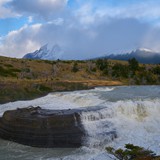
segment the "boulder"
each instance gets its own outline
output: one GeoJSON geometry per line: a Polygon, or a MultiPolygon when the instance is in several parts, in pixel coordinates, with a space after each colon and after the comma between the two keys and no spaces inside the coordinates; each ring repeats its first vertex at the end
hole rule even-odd
{"type": "Polygon", "coordinates": [[[0,138],[16,142],[22,144],[35,147],[48,148],[56,147],[57,148],[76,148],[82,146],[85,133],[80,117],[80,111],[76,110],[50,110],[42,109],[39,107],[29,107],[27,108],[19,109],[8,111],[6,111],[0,119],[0,138]]]}

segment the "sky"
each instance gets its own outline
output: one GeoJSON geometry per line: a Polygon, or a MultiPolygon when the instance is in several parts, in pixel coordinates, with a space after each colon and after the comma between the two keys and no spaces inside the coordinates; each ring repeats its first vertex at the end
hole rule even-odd
{"type": "Polygon", "coordinates": [[[160,0],[31,0],[0,0],[0,55],[5,56],[21,58],[27,53],[35,51],[45,44],[54,45],[59,45],[63,52],[62,58],[69,59],[83,59],[96,57],[114,53],[115,54],[120,54],[141,48],[147,48],[160,53],[160,0]]]}

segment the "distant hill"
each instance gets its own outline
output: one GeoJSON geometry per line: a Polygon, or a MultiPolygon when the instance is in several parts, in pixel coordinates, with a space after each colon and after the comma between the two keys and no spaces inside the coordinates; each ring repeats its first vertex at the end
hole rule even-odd
{"type": "Polygon", "coordinates": [[[25,57],[22,58],[27,59],[35,59],[50,60],[57,60],[61,56],[63,52],[60,47],[60,46],[56,44],[57,45],[54,45],[51,47],[48,46],[48,44],[45,45],[40,48],[41,49],[34,51],[36,52],[29,53],[23,56],[25,57]]]}
{"type": "Polygon", "coordinates": [[[141,49],[138,49],[129,53],[114,55],[116,54],[112,54],[107,56],[99,57],[100,58],[110,59],[119,60],[124,60],[126,61],[132,58],[136,58],[140,63],[149,64],[160,64],[160,53],[156,52],[153,51],[148,49],[143,48],[139,48],[141,49]]]}

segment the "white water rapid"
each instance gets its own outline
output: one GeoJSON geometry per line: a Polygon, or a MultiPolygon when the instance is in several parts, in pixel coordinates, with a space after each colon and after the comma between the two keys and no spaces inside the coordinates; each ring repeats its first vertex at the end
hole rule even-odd
{"type": "Polygon", "coordinates": [[[105,146],[111,146],[115,148],[124,147],[125,144],[130,143],[144,147],[153,150],[156,154],[160,154],[160,126],[159,128],[160,120],[160,86],[133,86],[131,87],[101,87],[86,91],[65,92],[57,93],[52,93],[44,97],[40,98],[30,101],[19,101],[11,103],[0,105],[0,114],[2,115],[4,111],[18,108],[30,106],[30,105],[37,106],[48,109],[64,109],[83,108],[84,110],[81,115],[83,125],[87,133],[87,137],[84,142],[84,146],[78,149],[42,149],[29,147],[21,145],[8,141],[0,140],[0,159],[14,160],[14,159],[18,160],[22,159],[27,160],[31,159],[36,160],[106,160],[110,160],[109,156],[105,151],[105,146]],[[89,109],[91,111],[85,111],[85,109],[89,109]]]}

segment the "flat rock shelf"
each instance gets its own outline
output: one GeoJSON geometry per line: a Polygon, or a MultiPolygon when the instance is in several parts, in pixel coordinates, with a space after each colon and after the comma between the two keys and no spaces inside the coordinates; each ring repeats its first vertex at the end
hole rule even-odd
{"type": "Polygon", "coordinates": [[[82,146],[85,133],[80,117],[80,111],[78,110],[50,110],[42,109],[39,107],[29,107],[21,109],[18,108],[15,110],[6,111],[0,119],[0,138],[16,142],[22,144],[35,147],[48,148],[76,148],[82,146]]]}

